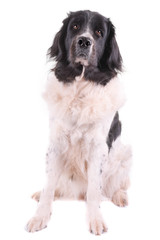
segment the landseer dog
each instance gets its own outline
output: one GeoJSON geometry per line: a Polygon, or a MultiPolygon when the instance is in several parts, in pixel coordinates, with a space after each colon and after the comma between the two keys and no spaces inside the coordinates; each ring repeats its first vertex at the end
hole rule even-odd
{"type": "Polygon", "coordinates": [[[56,35],[52,45],[49,50],[49,56],[57,62],[49,75],[44,96],[49,108],[50,118],[50,143],[46,157],[46,168],[47,180],[43,190],[34,194],[33,198],[39,202],[38,207],[35,214],[28,223],[26,227],[29,232],[34,232],[42,229],[46,227],[51,215],[51,208],[53,199],[79,199],[86,200],[89,229],[94,235],[99,235],[107,231],[107,227],[102,217],[99,206],[102,200],[108,199],[118,206],[122,207],[128,205],[127,190],[129,183],[129,173],[131,162],[131,152],[130,147],[122,144],[120,140],[121,130],[121,123],[119,119],[118,111],[125,102],[125,98],[122,84],[117,76],[122,70],[122,59],[115,36],[115,28],[110,20],[96,12],[86,11],[80,11],[76,12],[71,12],[63,22],[61,29],[56,35]]]}

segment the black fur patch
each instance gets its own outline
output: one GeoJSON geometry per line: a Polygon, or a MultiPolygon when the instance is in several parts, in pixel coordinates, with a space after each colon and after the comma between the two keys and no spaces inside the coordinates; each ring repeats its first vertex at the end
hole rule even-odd
{"type": "Polygon", "coordinates": [[[119,119],[119,115],[117,111],[116,115],[115,115],[111,125],[109,133],[107,139],[107,144],[109,148],[110,149],[112,145],[113,141],[115,141],[117,137],[121,134],[121,127],[122,129],[121,123],[119,119]]]}

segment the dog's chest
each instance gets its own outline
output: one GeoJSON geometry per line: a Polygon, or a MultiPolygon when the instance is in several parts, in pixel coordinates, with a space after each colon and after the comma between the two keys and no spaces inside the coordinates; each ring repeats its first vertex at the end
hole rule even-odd
{"type": "Polygon", "coordinates": [[[123,103],[123,99],[120,86],[116,79],[113,80],[105,86],[98,85],[92,82],[86,81],[82,79],[69,84],[65,84],[59,81],[53,76],[47,83],[45,95],[44,96],[48,104],[50,116],[51,139],[57,147],[57,152],[63,154],[64,161],[67,165],[66,168],[70,172],[69,176],[71,176],[73,172],[80,176],[86,176],[87,166],[87,160],[90,153],[94,151],[93,139],[100,142],[105,141],[112,118],[117,110],[123,103]]]}
{"type": "Polygon", "coordinates": [[[111,106],[110,97],[107,93],[107,88],[88,81],[83,80],[79,81],[75,81],[69,84],[64,84],[56,80],[48,82],[47,89],[46,94],[45,92],[45,97],[48,103],[51,118],[62,120],[66,123],[76,124],[80,126],[81,125],[95,123],[102,120],[111,106]]]}

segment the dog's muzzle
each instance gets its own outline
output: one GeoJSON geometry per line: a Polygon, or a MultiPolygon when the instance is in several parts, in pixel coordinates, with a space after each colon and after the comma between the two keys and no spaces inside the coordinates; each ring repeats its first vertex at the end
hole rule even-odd
{"type": "Polygon", "coordinates": [[[88,64],[89,59],[91,54],[93,42],[92,39],[91,39],[87,37],[81,36],[77,39],[76,46],[76,62],[80,62],[83,65],[87,66],[88,64]]]}

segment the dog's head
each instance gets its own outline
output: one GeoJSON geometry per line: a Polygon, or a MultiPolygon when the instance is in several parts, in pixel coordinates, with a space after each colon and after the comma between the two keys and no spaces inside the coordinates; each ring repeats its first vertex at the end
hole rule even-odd
{"type": "Polygon", "coordinates": [[[54,39],[53,44],[49,50],[50,57],[55,59],[57,62],[56,66],[54,70],[57,77],[60,81],[66,82],[70,82],[74,80],[76,76],[80,75],[84,66],[85,69],[84,74],[84,78],[104,85],[111,79],[116,76],[118,72],[122,70],[122,60],[117,43],[115,37],[115,29],[113,25],[110,20],[104,17],[98,13],[89,11],[79,11],[77,12],[71,12],[68,16],[63,22],[63,25],[59,32],[56,35],[54,39]]]}

